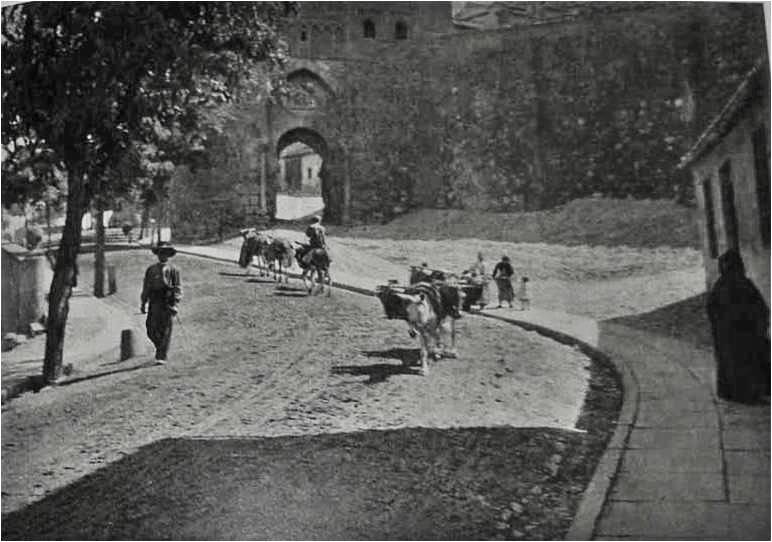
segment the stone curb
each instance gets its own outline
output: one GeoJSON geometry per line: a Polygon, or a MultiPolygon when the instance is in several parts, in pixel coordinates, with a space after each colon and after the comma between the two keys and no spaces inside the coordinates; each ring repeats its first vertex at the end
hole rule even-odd
{"type": "MultiPolygon", "coordinates": [[[[566,345],[576,346],[588,357],[599,359],[615,368],[622,378],[623,394],[623,403],[619,416],[616,429],[609,440],[592,477],[583,495],[571,525],[564,540],[591,540],[599,517],[620,465],[629,436],[637,415],[639,399],[639,388],[633,372],[625,362],[613,359],[598,349],[576,338],[562,332],[529,322],[485,313],[475,313],[477,315],[506,322],[530,331],[534,331],[549,338],[566,345]]],[[[2,390],[2,402],[32,389],[35,380],[29,378],[2,390]]],[[[333,281],[332,287],[372,297],[377,293],[373,290],[333,281]]],[[[178,248],[177,253],[210,260],[233,264],[234,260],[211,255],[202,254],[178,248]]],[[[112,374],[117,371],[110,371],[82,376],[58,381],[55,385],[64,385],[71,381],[77,381],[112,374]]],[[[301,275],[294,272],[287,272],[287,276],[298,279],[301,275]]],[[[142,369],[147,364],[141,364],[131,369],[142,369]]],[[[87,358],[89,359],[100,356],[111,350],[87,358]]]]}
{"type": "MultiPolygon", "coordinates": [[[[583,495],[571,525],[564,540],[591,540],[599,517],[620,466],[624,451],[637,416],[639,401],[639,387],[633,371],[625,361],[613,359],[598,349],[568,334],[530,322],[484,313],[473,314],[509,323],[530,331],[536,332],[560,343],[577,347],[587,356],[601,361],[615,368],[622,379],[623,401],[616,428],[606,445],[606,449],[599,461],[595,471],[583,495]]],[[[370,296],[376,296],[375,291],[333,281],[334,287],[370,296]]],[[[229,263],[235,263],[232,259],[194,253],[178,249],[178,253],[229,263]]],[[[301,278],[298,273],[287,273],[294,278],[301,278]]]]}
{"type": "Polygon", "coordinates": [[[631,367],[623,360],[611,358],[600,350],[570,335],[530,322],[489,314],[477,313],[482,316],[516,325],[529,331],[533,331],[566,345],[576,346],[586,355],[615,367],[622,380],[623,392],[623,403],[616,423],[617,427],[606,445],[606,449],[600,459],[593,475],[583,495],[571,525],[564,539],[574,541],[592,539],[598,519],[617,474],[629,437],[637,416],[639,403],[640,389],[631,367]]]}
{"type": "MultiPolygon", "coordinates": [[[[202,254],[182,248],[176,247],[178,254],[183,254],[189,256],[202,258],[236,265],[237,263],[235,260],[217,256],[202,254]]],[[[336,288],[370,296],[376,296],[376,291],[335,281],[333,281],[331,285],[336,288]]],[[[288,272],[285,273],[289,278],[300,279],[301,275],[295,272],[288,272]]],[[[252,264],[252,268],[259,269],[258,265],[252,264]]]]}

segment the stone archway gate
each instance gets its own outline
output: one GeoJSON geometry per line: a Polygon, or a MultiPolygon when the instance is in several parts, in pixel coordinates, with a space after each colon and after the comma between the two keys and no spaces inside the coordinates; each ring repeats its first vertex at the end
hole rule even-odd
{"type": "Polygon", "coordinates": [[[278,186],[279,154],[287,145],[299,141],[314,149],[324,159],[320,174],[325,220],[334,223],[349,223],[351,214],[351,183],[347,153],[339,143],[330,139],[320,122],[327,102],[334,99],[340,90],[338,83],[343,66],[341,62],[295,59],[289,62],[287,69],[287,79],[291,94],[280,103],[266,104],[264,134],[260,141],[259,196],[261,211],[275,217],[275,203],[278,186]]]}

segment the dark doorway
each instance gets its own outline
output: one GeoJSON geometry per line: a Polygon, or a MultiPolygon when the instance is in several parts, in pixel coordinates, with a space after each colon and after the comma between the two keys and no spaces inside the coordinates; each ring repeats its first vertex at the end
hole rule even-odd
{"type": "Polygon", "coordinates": [[[719,170],[719,180],[721,192],[721,202],[724,219],[724,226],[726,237],[727,249],[737,249],[739,246],[739,236],[734,195],[734,190],[732,182],[732,176],[731,163],[727,160],[719,170]]]}

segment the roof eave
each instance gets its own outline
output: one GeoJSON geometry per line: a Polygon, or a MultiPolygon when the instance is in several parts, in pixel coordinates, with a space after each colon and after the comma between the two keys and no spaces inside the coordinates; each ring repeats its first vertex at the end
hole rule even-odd
{"type": "Polygon", "coordinates": [[[720,113],[715,117],[693,145],[681,159],[677,167],[678,170],[684,169],[706,154],[719,142],[721,137],[729,131],[736,123],[739,116],[746,108],[753,95],[752,88],[762,74],[762,68],[766,63],[766,58],[762,58],[757,61],[722,109],[720,113]]]}

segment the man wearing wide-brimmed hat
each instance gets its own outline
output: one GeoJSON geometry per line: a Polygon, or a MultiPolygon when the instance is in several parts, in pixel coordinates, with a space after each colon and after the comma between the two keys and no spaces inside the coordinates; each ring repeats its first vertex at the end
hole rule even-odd
{"type": "Polygon", "coordinates": [[[146,323],[147,335],[156,348],[155,360],[159,364],[165,364],[171,338],[173,317],[178,313],[178,305],[182,296],[180,273],[168,260],[176,254],[176,250],[170,242],[159,242],[152,250],[157,256],[159,261],[148,268],[145,273],[141,298],[141,312],[145,313],[148,303],[149,307],[146,323]]]}

